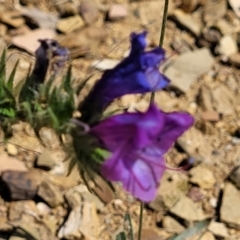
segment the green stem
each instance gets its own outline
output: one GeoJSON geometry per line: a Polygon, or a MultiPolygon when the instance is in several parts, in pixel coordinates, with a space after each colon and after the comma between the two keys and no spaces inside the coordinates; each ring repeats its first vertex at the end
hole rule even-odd
{"type": "Polygon", "coordinates": [[[142,202],[140,202],[140,210],[139,223],[138,236],[138,240],[141,240],[142,226],[143,215],[144,203],[142,202]]]}
{"type": "MultiPolygon", "coordinates": [[[[165,0],[164,9],[162,22],[161,29],[160,38],[159,45],[160,49],[163,45],[165,33],[167,18],[168,8],[169,4],[169,0],[165,0]]],[[[151,95],[150,102],[151,104],[154,100],[155,96],[155,92],[152,92],[151,95]]]]}
{"type": "Polygon", "coordinates": [[[167,18],[168,8],[169,4],[169,0],[165,0],[165,2],[163,16],[161,30],[159,45],[160,48],[161,46],[162,48],[163,44],[165,33],[167,18]]]}

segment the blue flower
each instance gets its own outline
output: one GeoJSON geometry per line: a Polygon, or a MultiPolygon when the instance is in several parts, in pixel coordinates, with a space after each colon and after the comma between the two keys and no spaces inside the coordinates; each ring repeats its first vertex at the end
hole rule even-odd
{"type": "Polygon", "coordinates": [[[165,51],[160,48],[156,48],[150,51],[144,51],[146,46],[146,32],[138,34],[134,33],[131,34],[131,50],[129,56],[127,57],[114,68],[110,70],[105,71],[100,80],[96,84],[88,96],[78,108],[83,115],[90,111],[95,113],[104,111],[107,106],[116,98],[118,98],[126,94],[131,94],[153,92],[165,88],[170,82],[167,77],[160,73],[159,70],[160,63],[165,59],[165,51]]]}

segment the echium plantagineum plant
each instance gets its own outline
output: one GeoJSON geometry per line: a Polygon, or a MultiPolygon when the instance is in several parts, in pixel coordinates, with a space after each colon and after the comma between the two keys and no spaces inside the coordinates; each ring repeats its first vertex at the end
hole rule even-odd
{"type": "MultiPolygon", "coordinates": [[[[100,167],[100,174],[107,180],[121,183],[124,189],[143,202],[151,202],[155,197],[162,177],[166,169],[174,169],[167,166],[164,155],[184,132],[193,125],[194,119],[191,115],[185,112],[174,112],[166,113],[159,109],[156,104],[152,100],[146,112],[127,112],[104,118],[105,109],[111,104],[113,100],[127,94],[154,92],[162,89],[168,86],[171,81],[158,70],[161,63],[165,58],[165,51],[161,48],[156,48],[151,51],[145,51],[146,43],[146,32],[138,33],[131,33],[131,50],[129,56],[127,57],[114,68],[105,72],[100,80],[98,80],[90,93],[78,108],[82,114],[80,121],[86,121],[90,126],[89,134],[97,139],[96,145],[97,149],[103,149],[108,151],[108,157],[104,159],[100,167]]],[[[141,235],[141,227],[139,231],[139,240],[141,235]]]]}
{"type": "Polygon", "coordinates": [[[158,91],[168,86],[171,81],[159,71],[159,66],[165,58],[165,50],[159,47],[145,52],[147,31],[140,33],[132,33],[130,37],[131,43],[131,50],[129,56],[122,60],[115,68],[105,71],[102,76],[95,84],[87,97],[75,109],[74,96],[76,92],[71,85],[71,73],[70,68],[59,87],[52,86],[54,76],[47,81],[44,80],[50,61],[45,55],[51,47],[53,57],[60,57],[53,67],[54,75],[68,57],[67,49],[60,47],[55,40],[40,40],[41,46],[36,52],[36,64],[31,76],[28,77],[16,98],[13,93],[13,78],[12,74],[7,82],[2,81],[6,75],[0,73],[0,119],[7,120],[11,119],[28,121],[36,130],[43,126],[54,128],[59,134],[66,133],[72,135],[72,149],[74,158],[79,164],[82,173],[86,172],[90,174],[99,173],[108,181],[120,182],[124,189],[142,202],[151,202],[155,197],[162,177],[166,169],[174,169],[167,166],[164,155],[184,132],[194,124],[193,116],[185,112],[171,112],[167,113],[158,108],[156,103],[152,101],[145,112],[126,112],[106,117],[106,111],[108,107],[114,100],[127,94],[145,93],[158,91]],[[81,113],[81,117],[74,119],[72,114],[76,109],[81,113]],[[7,95],[9,101],[4,101],[7,95]],[[7,112],[8,107],[11,111],[7,112]]]}

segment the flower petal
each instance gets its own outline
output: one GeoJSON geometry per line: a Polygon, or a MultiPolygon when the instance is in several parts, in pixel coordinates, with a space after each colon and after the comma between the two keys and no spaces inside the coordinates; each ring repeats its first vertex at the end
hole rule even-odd
{"type": "Polygon", "coordinates": [[[133,33],[132,33],[130,37],[131,39],[131,49],[130,56],[141,53],[142,52],[143,52],[147,44],[146,39],[147,31],[143,31],[143,32],[139,34],[133,33]]]}
{"type": "Polygon", "coordinates": [[[189,128],[193,125],[194,121],[194,119],[190,114],[182,112],[174,112],[172,113],[165,113],[165,123],[164,127],[157,137],[156,138],[156,145],[158,146],[159,152],[161,155],[165,154],[168,150],[174,143],[177,139],[179,137],[189,128]]]}
{"type": "Polygon", "coordinates": [[[123,185],[124,189],[131,193],[135,197],[145,202],[151,201],[155,198],[156,194],[159,184],[161,178],[165,170],[165,161],[162,156],[157,159],[161,163],[159,166],[146,161],[141,159],[137,159],[131,158],[131,155],[123,156],[119,159],[119,155],[116,151],[111,158],[104,162],[102,166],[101,172],[103,176],[105,176],[108,180],[113,181],[120,181],[123,185]]]}
{"type": "Polygon", "coordinates": [[[153,104],[152,103],[146,113],[136,112],[138,113],[125,113],[113,116],[106,119],[102,121],[91,129],[91,133],[98,137],[103,143],[109,151],[115,151],[123,140],[129,144],[133,148],[140,148],[150,144],[154,139],[156,134],[160,131],[164,124],[164,114],[153,104]]]}

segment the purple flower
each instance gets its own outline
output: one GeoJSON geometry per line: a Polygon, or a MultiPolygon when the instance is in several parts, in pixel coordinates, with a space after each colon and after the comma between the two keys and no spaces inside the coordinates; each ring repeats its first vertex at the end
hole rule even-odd
{"type": "Polygon", "coordinates": [[[37,49],[35,53],[36,59],[35,65],[32,76],[35,82],[39,83],[43,83],[48,69],[50,61],[53,65],[49,67],[53,70],[55,76],[63,66],[68,59],[69,61],[69,54],[70,54],[68,49],[64,47],[61,47],[58,42],[52,39],[41,39],[39,40],[40,44],[39,48],[37,49]]]}
{"type": "Polygon", "coordinates": [[[112,153],[111,157],[102,164],[101,174],[111,181],[118,181],[122,182],[124,188],[136,197],[143,201],[148,202],[155,198],[158,186],[161,178],[164,172],[168,168],[165,163],[163,156],[179,137],[193,124],[194,120],[190,114],[182,112],[178,112],[166,113],[159,110],[153,103],[145,113],[125,113],[113,116],[104,120],[92,128],[92,133],[98,138],[105,148],[112,153]]]}
{"type": "Polygon", "coordinates": [[[87,113],[93,106],[95,113],[96,110],[101,112],[116,98],[118,98],[126,94],[143,93],[156,91],[165,88],[169,84],[169,80],[163,75],[159,71],[159,67],[160,63],[164,60],[165,56],[165,51],[159,47],[147,52],[143,52],[146,46],[146,32],[138,34],[134,33],[131,34],[131,50],[129,56],[127,57],[113,69],[105,71],[102,77],[96,84],[93,89],[78,110],[84,115],[86,111],[87,113]]]}

